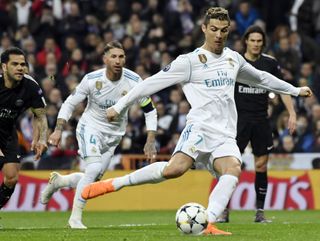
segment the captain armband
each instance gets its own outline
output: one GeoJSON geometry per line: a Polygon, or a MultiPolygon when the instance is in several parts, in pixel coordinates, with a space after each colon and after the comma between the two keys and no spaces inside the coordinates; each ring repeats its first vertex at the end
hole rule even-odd
{"type": "Polygon", "coordinates": [[[148,98],[144,98],[142,102],[140,102],[140,107],[141,107],[143,111],[145,116],[145,120],[147,131],[156,131],[157,129],[157,114],[156,110],[153,105],[152,101],[150,97],[146,97],[148,98]]]}
{"type": "Polygon", "coordinates": [[[152,101],[150,97],[146,98],[145,99],[141,104],[140,102],[140,106],[145,114],[146,113],[147,113],[155,109],[153,105],[152,101]]]}

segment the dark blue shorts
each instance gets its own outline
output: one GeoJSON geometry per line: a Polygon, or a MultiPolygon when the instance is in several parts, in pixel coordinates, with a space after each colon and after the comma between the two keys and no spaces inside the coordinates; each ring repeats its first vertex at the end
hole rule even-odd
{"type": "Polygon", "coordinates": [[[0,147],[1,150],[4,155],[4,157],[1,157],[0,160],[0,170],[1,170],[4,164],[7,163],[19,163],[20,161],[17,155],[18,153],[18,146],[17,135],[13,135],[8,138],[6,143],[0,147]]]}
{"type": "Polygon", "coordinates": [[[237,144],[239,148],[241,153],[243,153],[245,149],[249,142],[251,143],[252,151],[255,156],[260,156],[267,155],[273,148],[273,141],[271,127],[268,119],[258,120],[254,120],[238,119],[237,130],[237,144]]]}

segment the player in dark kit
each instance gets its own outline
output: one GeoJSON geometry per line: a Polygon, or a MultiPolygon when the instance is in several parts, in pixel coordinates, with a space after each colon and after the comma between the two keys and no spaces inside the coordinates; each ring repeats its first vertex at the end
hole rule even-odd
{"type": "Polygon", "coordinates": [[[16,126],[17,117],[30,107],[34,115],[34,125],[35,129],[34,139],[31,147],[35,153],[35,159],[39,159],[42,154],[47,148],[47,121],[45,109],[45,101],[41,89],[34,79],[26,74],[27,68],[24,52],[18,48],[13,47],[8,49],[1,54],[1,65],[2,73],[0,76],[0,170],[2,171],[4,178],[3,182],[0,186],[0,209],[7,203],[13,192],[18,179],[19,166],[17,137],[16,126]]]}
{"type": "MultiPolygon", "coordinates": [[[[238,115],[237,132],[237,144],[242,154],[250,141],[252,149],[254,155],[256,176],[255,177],[256,205],[257,210],[254,222],[266,223],[272,221],[266,219],[264,215],[264,205],[266,197],[268,183],[267,172],[268,154],[273,147],[272,132],[269,122],[267,110],[268,110],[268,91],[236,82],[235,91],[235,97],[238,115]]],[[[270,73],[279,78],[282,78],[278,62],[272,57],[261,53],[266,42],[264,30],[257,26],[252,26],[248,28],[243,37],[243,42],[245,49],[244,58],[252,65],[256,68],[270,73]]],[[[288,129],[291,135],[294,132],[296,124],[296,115],[291,97],[288,95],[280,95],[283,102],[289,113],[288,129]]],[[[227,208],[219,218],[219,222],[229,222],[229,212],[227,208]]]]}

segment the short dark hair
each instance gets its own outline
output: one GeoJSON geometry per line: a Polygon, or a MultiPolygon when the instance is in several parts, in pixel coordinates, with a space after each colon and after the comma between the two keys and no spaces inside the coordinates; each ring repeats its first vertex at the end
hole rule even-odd
{"type": "Polygon", "coordinates": [[[230,19],[229,15],[228,10],[225,9],[221,7],[211,7],[206,11],[203,24],[206,25],[209,23],[210,19],[217,19],[223,21],[228,21],[229,26],[230,24],[230,19]]]}
{"type": "Polygon", "coordinates": [[[244,49],[245,52],[247,47],[246,42],[246,40],[248,40],[250,34],[253,33],[258,33],[262,35],[263,41],[262,39],[263,43],[263,47],[265,47],[266,43],[266,35],[262,28],[260,26],[256,25],[252,25],[248,27],[244,34],[242,38],[242,42],[244,49]]]}
{"type": "Polygon", "coordinates": [[[6,63],[8,63],[10,55],[23,55],[26,60],[26,56],[24,52],[24,51],[19,48],[15,47],[10,47],[1,54],[1,64],[6,63]]]}
{"type": "Polygon", "coordinates": [[[117,48],[122,49],[123,51],[123,47],[122,44],[118,41],[112,41],[108,43],[107,43],[104,48],[104,53],[107,53],[110,49],[117,48]]]}

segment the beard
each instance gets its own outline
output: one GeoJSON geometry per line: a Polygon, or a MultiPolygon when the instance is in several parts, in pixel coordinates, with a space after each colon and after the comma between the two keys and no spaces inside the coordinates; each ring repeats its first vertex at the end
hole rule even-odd
{"type": "Polygon", "coordinates": [[[14,74],[8,73],[7,72],[7,76],[10,82],[20,82],[22,80],[23,76],[23,74],[20,75],[22,76],[18,76],[14,74]]]}

